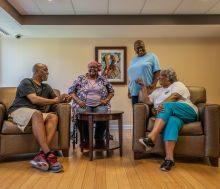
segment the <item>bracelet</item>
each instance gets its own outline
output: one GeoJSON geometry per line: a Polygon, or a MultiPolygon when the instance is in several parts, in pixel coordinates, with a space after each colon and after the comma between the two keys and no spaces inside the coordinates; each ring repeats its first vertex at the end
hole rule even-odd
{"type": "Polygon", "coordinates": [[[76,102],[78,105],[81,100],[77,99],[76,102]]]}

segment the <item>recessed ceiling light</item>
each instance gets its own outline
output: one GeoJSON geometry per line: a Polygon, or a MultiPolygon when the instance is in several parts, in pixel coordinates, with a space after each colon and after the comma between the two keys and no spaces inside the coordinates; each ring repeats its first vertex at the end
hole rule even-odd
{"type": "Polygon", "coordinates": [[[50,2],[54,0],[48,0],[50,2]]]}

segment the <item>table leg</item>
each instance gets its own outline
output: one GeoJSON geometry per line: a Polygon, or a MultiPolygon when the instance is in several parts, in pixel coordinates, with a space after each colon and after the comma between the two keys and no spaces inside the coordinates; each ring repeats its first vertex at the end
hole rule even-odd
{"type": "Polygon", "coordinates": [[[122,131],[123,133],[122,127],[122,123],[123,125],[122,120],[122,115],[121,115],[118,121],[119,133],[119,138],[120,152],[120,156],[122,157],[123,150],[122,137],[122,131]]]}
{"type": "Polygon", "coordinates": [[[106,121],[106,144],[107,152],[106,150],[107,154],[107,157],[109,157],[109,121],[106,121]]]}
{"type": "Polygon", "coordinates": [[[79,125],[80,139],[80,144],[81,152],[83,152],[83,130],[82,126],[83,128],[82,120],[79,120],[79,125]]]}
{"type": "Polygon", "coordinates": [[[92,115],[89,115],[88,121],[89,133],[89,145],[90,157],[90,161],[94,160],[93,159],[93,119],[92,115]]]}

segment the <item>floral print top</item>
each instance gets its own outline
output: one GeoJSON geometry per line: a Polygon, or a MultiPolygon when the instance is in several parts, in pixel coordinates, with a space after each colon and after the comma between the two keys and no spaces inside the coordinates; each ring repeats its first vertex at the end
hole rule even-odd
{"type": "MultiPolygon", "coordinates": [[[[87,74],[85,75],[81,75],[75,80],[74,80],[72,85],[68,90],[68,94],[75,93],[80,100],[82,101],[86,101],[87,95],[87,91],[89,83],[87,78],[87,74]]],[[[103,76],[101,76],[99,75],[96,80],[96,81],[100,87],[101,85],[100,95],[101,99],[106,99],[109,93],[113,93],[114,96],[114,90],[110,82],[103,76]]],[[[79,105],[74,101],[73,100],[72,107],[73,112],[76,112],[76,109],[79,108],[79,105]]],[[[110,104],[108,104],[108,109],[110,109],[110,104]]]]}

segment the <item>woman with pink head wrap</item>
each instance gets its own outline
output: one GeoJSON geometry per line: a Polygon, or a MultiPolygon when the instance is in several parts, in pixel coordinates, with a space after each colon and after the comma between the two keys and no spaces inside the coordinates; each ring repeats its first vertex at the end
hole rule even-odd
{"type": "MultiPolygon", "coordinates": [[[[101,69],[101,64],[94,60],[88,63],[88,73],[81,75],[75,80],[71,86],[68,91],[69,95],[71,95],[73,99],[72,107],[75,117],[77,113],[86,111],[89,112],[107,112],[110,108],[110,101],[114,94],[114,90],[110,82],[103,76],[98,74],[101,69]]],[[[106,122],[101,121],[96,123],[96,128],[95,133],[96,147],[103,147],[104,143],[104,135],[106,128],[106,122]]],[[[82,148],[88,145],[88,124],[85,122],[83,125],[83,142],[81,145],[82,148]]]]}
{"type": "Polygon", "coordinates": [[[96,66],[98,69],[98,71],[101,71],[101,65],[102,67],[101,63],[98,62],[94,60],[88,63],[88,68],[91,66],[96,66]]]}

